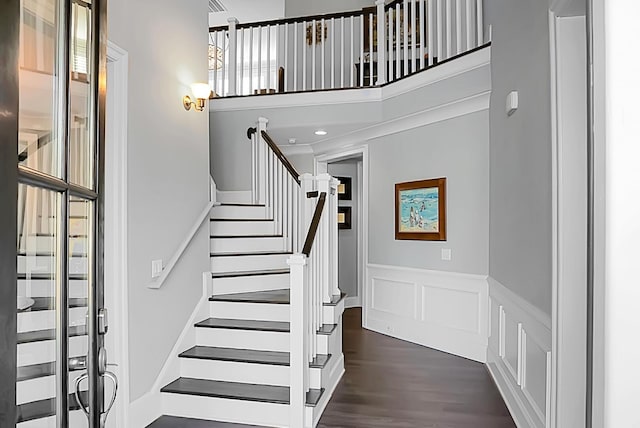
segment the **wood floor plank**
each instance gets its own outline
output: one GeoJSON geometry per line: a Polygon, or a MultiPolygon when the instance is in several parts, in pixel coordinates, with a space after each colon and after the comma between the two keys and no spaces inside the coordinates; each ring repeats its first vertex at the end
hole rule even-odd
{"type": "Polygon", "coordinates": [[[361,328],[361,309],[355,308],[344,311],[343,349],[346,371],[317,427],[422,428],[513,428],[515,425],[484,364],[476,362],[365,330],[361,328]]]}

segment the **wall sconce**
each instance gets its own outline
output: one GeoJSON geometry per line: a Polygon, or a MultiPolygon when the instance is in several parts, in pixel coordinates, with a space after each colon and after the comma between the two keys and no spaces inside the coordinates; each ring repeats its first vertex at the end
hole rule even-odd
{"type": "Polygon", "coordinates": [[[203,111],[204,109],[206,100],[210,97],[211,93],[211,89],[207,83],[196,83],[191,85],[192,91],[196,99],[195,103],[188,94],[183,97],[183,105],[186,111],[190,110],[193,105],[196,111],[203,111]]]}

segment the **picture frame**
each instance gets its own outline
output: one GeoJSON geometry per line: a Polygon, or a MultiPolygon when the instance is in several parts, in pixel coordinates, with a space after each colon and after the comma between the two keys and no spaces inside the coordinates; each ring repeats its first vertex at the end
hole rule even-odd
{"type": "Polygon", "coordinates": [[[352,198],[352,177],[342,177],[336,176],[335,178],[341,182],[338,186],[338,200],[343,200],[350,201],[352,198]]]}
{"type": "Polygon", "coordinates": [[[347,206],[338,206],[338,229],[352,229],[351,222],[351,207],[347,206]]]}
{"type": "Polygon", "coordinates": [[[431,179],[399,183],[395,184],[395,240],[403,240],[446,241],[446,178],[431,179]]]}

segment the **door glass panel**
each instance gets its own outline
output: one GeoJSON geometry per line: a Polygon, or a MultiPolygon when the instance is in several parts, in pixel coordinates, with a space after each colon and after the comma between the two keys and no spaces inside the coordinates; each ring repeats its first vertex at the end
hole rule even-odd
{"type": "Polygon", "coordinates": [[[58,26],[56,24],[56,13],[58,6],[57,0],[22,0],[21,3],[19,97],[20,108],[19,113],[18,162],[23,165],[53,176],[61,177],[62,171],[61,165],[63,146],[58,126],[62,112],[58,111],[60,93],[57,89],[59,84],[57,56],[59,47],[57,41],[58,26]]]}
{"type": "Polygon", "coordinates": [[[18,191],[17,282],[17,362],[16,397],[18,408],[17,421],[34,421],[38,427],[55,427],[56,367],[57,354],[56,327],[56,303],[58,287],[61,283],[59,266],[60,254],[59,235],[61,195],[51,191],[21,184],[18,191]]]}
{"type": "MultiPolygon", "coordinates": [[[[93,202],[79,198],[74,197],[70,198],[69,239],[68,244],[69,254],[68,260],[69,272],[69,358],[87,356],[86,351],[89,345],[86,327],[87,304],[90,288],[93,282],[90,274],[93,257],[92,251],[93,245],[92,235],[93,225],[93,202]]],[[[85,415],[80,409],[75,397],[69,401],[69,428],[81,428],[88,427],[88,421],[85,415]]],[[[69,392],[74,393],[76,389],[76,380],[87,373],[86,369],[70,364],[69,369],[69,392]]],[[[80,397],[83,403],[87,405],[88,380],[85,375],[79,383],[80,397]]]]}
{"type": "Polygon", "coordinates": [[[91,59],[91,4],[83,2],[72,3],[71,53],[70,58],[71,80],[70,115],[70,148],[69,181],[87,188],[93,188],[94,154],[94,143],[92,135],[93,123],[90,119],[92,111],[91,107],[92,99],[90,82],[92,78],[91,59]]]}

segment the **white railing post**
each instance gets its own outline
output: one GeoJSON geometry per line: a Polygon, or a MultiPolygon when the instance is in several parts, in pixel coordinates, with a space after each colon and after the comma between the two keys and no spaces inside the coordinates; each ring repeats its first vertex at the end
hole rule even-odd
{"type": "MultiPolygon", "coordinates": [[[[378,85],[386,84],[386,60],[385,49],[386,45],[385,16],[385,0],[376,0],[377,12],[377,64],[377,71],[378,79],[376,83],[378,85]]],[[[371,57],[371,62],[374,60],[371,57]]]]}
{"type": "Polygon", "coordinates": [[[256,161],[257,171],[257,199],[255,203],[267,205],[267,186],[269,181],[268,172],[268,155],[267,144],[263,141],[262,132],[267,130],[268,119],[263,117],[259,117],[256,128],[257,132],[256,140],[257,148],[256,153],[257,157],[256,161]]]}
{"type": "Polygon", "coordinates": [[[229,66],[228,72],[229,86],[229,90],[228,95],[233,96],[237,94],[237,45],[237,32],[236,27],[239,22],[235,17],[231,17],[228,19],[229,27],[229,66]]]}
{"type": "Polygon", "coordinates": [[[328,200],[327,216],[329,220],[330,232],[329,254],[330,274],[329,281],[332,296],[339,296],[341,292],[339,288],[338,279],[339,278],[338,273],[339,253],[338,248],[338,190],[339,180],[332,177],[330,184],[330,191],[327,196],[328,200]]]}
{"type": "Polygon", "coordinates": [[[331,225],[329,224],[330,218],[327,214],[330,205],[331,183],[332,178],[328,173],[323,173],[316,177],[318,184],[318,190],[319,194],[326,192],[328,200],[325,201],[325,208],[320,222],[319,233],[316,237],[318,247],[322,252],[318,254],[319,258],[320,270],[319,277],[320,285],[322,288],[322,302],[329,303],[332,299],[332,288],[330,282],[330,273],[331,269],[330,256],[328,253],[331,234],[331,225]]]}
{"type": "Polygon", "coordinates": [[[307,257],[299,253],[291,255],[287,262],[290,267],[290,421],[289,426],[296,427],[305,427],[305,415],[306,394],[309,388],[309,380],[307,351],[309,346],[308,326],[309,320],[307,311],[308,291],[308,284],[306,283],[307,257]]]}

